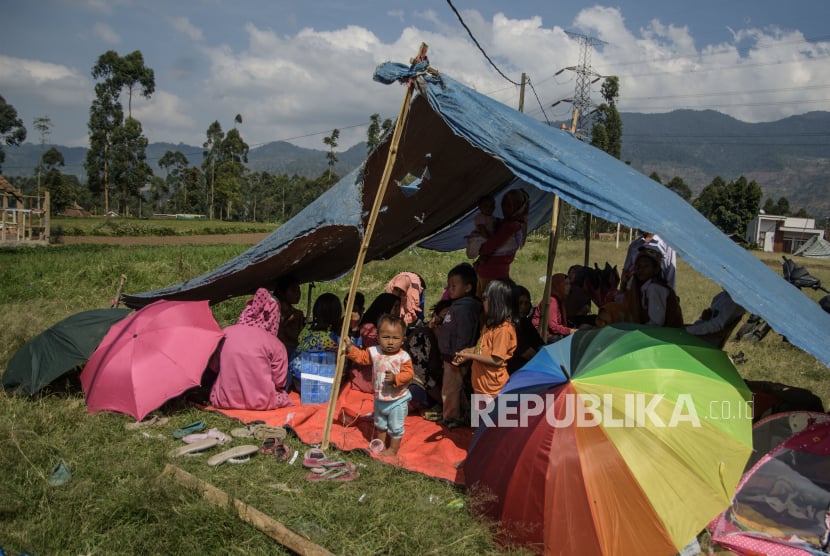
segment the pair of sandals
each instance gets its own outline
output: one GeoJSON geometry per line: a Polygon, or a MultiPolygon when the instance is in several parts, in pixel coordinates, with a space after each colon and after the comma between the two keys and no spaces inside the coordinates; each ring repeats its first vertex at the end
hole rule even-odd
{"type": "MultiPolygon", "coordinates": [[[[250,460],[250,457],[254,455],[259,451],[259,447],[252,445],[240,445],[211,456],[207,461],[207,465],[211,467],[217,466],[223,463],[244,463],[250,460]]],[[[200,456],[206,451],[220,444],[217,438],[212,437],[201,440],[198,440],[170,451],[167,456],[174,458],[185,456],[200,456]]]]}
{"type": "Polygon", "coordinates": [[[358,478],[360,475],[355,465],[344,460],[330,458],[326,456],[324,452],[317,448],[312,448],[305,452],[302,464],[312,472],[306,476],[306,480],[313,482],[328,481],[346,482],[358,478]]]}
{"type": "Polygon", "coordinates": [[[261,454],[273,456],[277,462],[284,462],[288,460],[291,455],[291,449],[283,443],[283,439],[276,437],[270,437],[264,439],[260,452],[261,454]]]}

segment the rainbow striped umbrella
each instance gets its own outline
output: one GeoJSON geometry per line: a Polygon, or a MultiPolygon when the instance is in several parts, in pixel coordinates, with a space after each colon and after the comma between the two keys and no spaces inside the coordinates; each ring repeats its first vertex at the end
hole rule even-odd
{"type": "Polygon", "coordinates": [[[621,324],[597,330],[581,331],[544,348],[513,377],[489,409],[473,416],[481,422],[465,465],[466,484],[479,495],[483,512],[501,522],[507,541],[523,543],[547,554],[676,554],[729,504],[752,448],[750,393],[725,353],[681,330],[621,324]]]}

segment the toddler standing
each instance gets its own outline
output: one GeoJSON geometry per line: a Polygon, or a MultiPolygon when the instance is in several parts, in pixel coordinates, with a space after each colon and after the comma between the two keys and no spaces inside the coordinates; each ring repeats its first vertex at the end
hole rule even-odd
{"type": "Polygon", "coordinates": [[[396,456],[399,450],[404,432],[404,422],[408,412],[408,401],[412,398],[408,387],[414,373],[410,356],[402,347],[405,336],[406,325],[401,317],[385,314],[378,319],[378,345],[365,349],[358,348],[352,344],[349,338],[342,338],[343,349],[348,359],[356,363],[364,365],[371,364],[373,369],[374,399],[374,423],[376,431],[375,438],[380,439],[387,447],[381,455],[396,456]]]}

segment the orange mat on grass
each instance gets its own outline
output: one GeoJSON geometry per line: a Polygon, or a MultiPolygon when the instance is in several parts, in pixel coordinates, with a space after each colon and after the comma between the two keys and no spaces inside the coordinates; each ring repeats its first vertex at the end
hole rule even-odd
{"type": "MultiPolygon", "coordinates": [[[[453,466],[464,459],[474,431],[469,428],[448,429],[417,415],[409,415],[405,421],[405,431],[401,447],[397,458],[372,455],[375,459],[432,477],[447,480],[460,485],[464,484],[464,469],[457,469],[453,466]]],[[[372,417],[373,403],[372,395],[352,388],[348,383],[342,390],[338,398],[330,436],[330,444],[340,450],[368,449],[374,430],[372,417]]],[[[299,396],[291,393],[295,406],[266,411],[232,410],[208,408],[245,423],[260,420],[271,426],[290,426],[302,442],[311,446],[322,443],[327,404],[300,405],[299,396]]]]}

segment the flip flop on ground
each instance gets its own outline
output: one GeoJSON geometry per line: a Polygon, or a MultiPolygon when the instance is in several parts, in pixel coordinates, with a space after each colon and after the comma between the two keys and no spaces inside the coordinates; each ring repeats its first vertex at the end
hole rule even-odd
{"type": "Polygon", "coordinates": [[[175,458],[187,455],[199,455],[203,452],[218,445],[219,443],[218,439],[214,438],[206,438],[179,447],[168,452],[168,457],[175,458]]]}
{"type": "Polygon", "coordinates": [[[290,455],[289,449],[284,445],[280,439],[274,438],[266,438],[263,442],[260,453],[273,456],[277,461],[282,462],[286,461],[290,455]]]}
{"type": "Polygon", "coordinates": [[[313,468],[320,467],[318,464],[319,461],[328,459],[324,452],[318,448],[311,448],[304,453],[303,466],[309,468],[313,468]]]}
{"type": "Polygon", "coordinates": [[[254,445],[240,445],[213,456],[207,460],[207,465],[213,467],[229,461],[232,459],[240,459],[255,454],[259,451],[259,447],[254,445]]]}
{"type": "Polygon", "coordinates": [[[329,481],[344,482],[353,480],[359,477],[361,475],[355,470],[350,470],[344,467],[337,468],[331,468],[326,470],[322,473],[311,473],[306,476],[306,480],[313,482],[329,481]]]}
{"type": "Polygon", "coordinates": [[[155,415],[142,421],[130,422],[124,425],[126,430],[138,430],[149,427],[156,426],[161,426],[166,424],[170,421],[168,417],[161,418],[155,415]]]}
{"type": "Polygon", "coordinates": [[[277,438],[282,440],[286,437],[287,431],[282,427],[271,426],[261,422],[248,424],[247,426],[238,428],[231,430],[231,436],[239,438],[248,438],[253,437],[259,440],[264,440],[267,438],[277,438]]]}
{"type": "Polygon", "coordinates": [[[181,440],[186,443],[191,443],[210,438],[216,439],[220,445],[230,442],[232,438],[215,428],[211,428],[207,433],[196,433],[190,434],[182,438],[181,440]]]}
{"type": "Polygon", "coordinates": [[[205,427],[207,423],[203,420],[199,420],[188,425],[184,427],[178,429],[173,432],[173,437],[177,439],[181,439],[186,436],[190,434],[196,433],[202,431],[205,427]]]}

